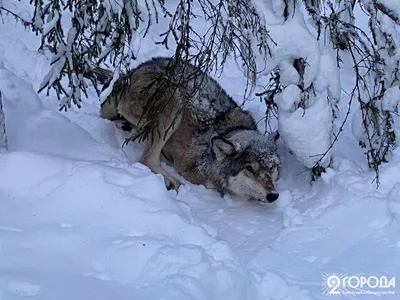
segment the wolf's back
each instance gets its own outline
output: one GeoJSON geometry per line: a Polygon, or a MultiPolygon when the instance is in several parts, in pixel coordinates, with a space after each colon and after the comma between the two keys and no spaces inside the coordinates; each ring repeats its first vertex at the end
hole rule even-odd
{"type": "MultiPolygon", "coordinates": [[[[117,118],[118,114],[118,104],[126,98],[135,94],[140,94],[142,90],[146,88],[146,83],[151,83],[158,76],[166,74],[165,69],[169,60],[166,58],[159,57],[161,58],[153,58],[143,63],[131,70],[126,74],[121,75],[119,79],[115,83],[110,94],[107,98],[101,105],[101,117],[103,118],[112,120],[117,118]],[[135,91],[132,89],[138,89],[135,91]]],[[[103,92],[111,83],[111,77],[108,82],[103,86],[103,92]]]]}
{"type": "Polygon", "coordinates": [[[174,98],[175,106],[179,106],[179,103],[184,103],[189,118],[196,123],[213,122],[219,115],[224,114],[228,111],[237,107],[237,105],[233,100],[217,82],[212,77],[197,69],[190,64],[175,66],[173,73],[169,73],[171,58],[156,57],[141,64],[137,67],[126,74],[121,76],[114,85],[111,93],[107,100],[101,105],[101,117],[108,119],[113,119],[117,118],[121,106],[127,106],[134,107],[138,110],[145,106],[149,97],[157,88],[152,83],[156,80],[167,80],[167,84],[162,85],[166,91],[158,92],[157,98],[165,98],[166,103],[171,102],[167,97],[162,97],[169,93],[174,98]],[[149,86],[153,86],[152,90],[148,90],[149,86]],[[129,79],[131,81],[126,83],[125,79],[129,79]],[[150,92],[143,93],[146,89],[150,92]],[[178,88],[179,91],[174,90],[178,88]]]}

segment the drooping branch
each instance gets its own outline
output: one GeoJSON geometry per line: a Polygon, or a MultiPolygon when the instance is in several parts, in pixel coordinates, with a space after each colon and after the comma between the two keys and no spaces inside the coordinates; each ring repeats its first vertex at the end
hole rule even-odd
{"type": "MultiPolygon", "coordinates": [[[[74,104],[80,107],[83,96],[87,96],[88,78],[98,92],[96,76],[89,76],[97,67],[111,65],[118,74],[129,72],[131,61],[136,59],[138,54],[134,46],[135,41],[146,36],[151,26],[163,19],[169,23],[167,30],[160,34],[160,39],[156,44],[169,49],[172,44],[175,49],[173,63],[168,68],[171,73],[170,79],[175,79],[175,68],[183,69],[189,63],[194,65],[197,71],[190,76],[195,77],[204,72],[209,73],[214,70],[221,70],[229,57],[234,58],[241,65],[248,79],[248,84],[254,84],[257,76],[256,55],[255,51],[266,59],[270,53],[268,32],[261,21],[257,11],[247,0],[220,0],[216,1],[200,0],[179,0],[174,8],[163,0],[115,0],[109,1],[87,0],[29,0],[35,9],[30,24],[35,32],[41,35],[43,45],[49,45],[56,51],[51,62],[51,68],[39,87],[39,92],[55,90],[60,102],[60,109],[66,110],[74,104]],[[202,18],[210,25],[204,33],[195,28],[192,23],[197,18],[202,18]],[[66,28],[61,21],[61,17],[71,15],[71,28],[66,28]],[[255,50],[253,44],[259,46],[255,50]],[[65,85],[64,78],[68,79],[65,85]]],[[[148,112],[159,111],[157,100],[149,102],[148,112]]],[[[157,120],[152,120],[145,128],[145,132],[156,125],[157,120]]],[[[157,83],[158,90],[172,82],[157,83]]],[[[197,88],[201,87],[200,79],[197,88]]]]}

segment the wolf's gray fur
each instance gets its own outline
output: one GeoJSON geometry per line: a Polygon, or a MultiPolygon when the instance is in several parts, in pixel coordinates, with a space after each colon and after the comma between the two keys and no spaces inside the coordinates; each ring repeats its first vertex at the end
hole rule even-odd
{"type": "MultiPolygon", "coordinates": [[[[158,115],[159,122],[158,129],[161,135],[155,134],[146,141],[146,147],[140,161],[154,172],[163,174],[167,188],[177,189],[181,183],[161,166],[160,157],[161,153],[170,161],[178,172],[187,180],[195,184],[202,184],[223,194],[229,194],[234,197],[269,202],[275,201],[279,195],[274,184],[279,175],[280,163],[275,141],[280,136],[277,132],[266,137],[258,132],[255,121],[248,112],[242,110],[215,80],[201,71],[200,75],[188,80],[178,88],[167,88],[163,92],[161,101],[165,102],[166,106],[158,115]],[[197,92],[193,92],[196,85],[202,86],[197,92]]],[[[101,117],[112,120],[121,115],[133,125],[140,127],[139,121],[151,93],[142,93],[159,76],[166,76],[169,58],[153,58],[128,73],[125,77],[130,79],[130,84],[124,89],[116,83],[110,96],[102,105],[101,117]]],[[[185,69],[176,69],[176,77],[183,75],[187,78],[196,71],[192,65],[186,65],[185,69]]],[[[146,114],[141,120],[146,121],[146,114]]]]}

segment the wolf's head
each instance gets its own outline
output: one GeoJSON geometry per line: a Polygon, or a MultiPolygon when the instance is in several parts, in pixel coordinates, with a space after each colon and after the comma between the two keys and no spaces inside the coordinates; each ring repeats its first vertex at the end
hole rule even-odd
{"type": "Polygon", "coordinates": [[[278,199],[279,195],[275,186],[275,183],[279,176],[280,166],[280,160],[277,151],[276,140],[280,137],[278,132],[265,136],[254,130],[243,130],[235,133],[227,137],[215,136],[211,138],[211,147],[216,157],[218,172],[223,179],[223,188],[224,192],[243,198],[265,202],[273,202],[278,199]]]}

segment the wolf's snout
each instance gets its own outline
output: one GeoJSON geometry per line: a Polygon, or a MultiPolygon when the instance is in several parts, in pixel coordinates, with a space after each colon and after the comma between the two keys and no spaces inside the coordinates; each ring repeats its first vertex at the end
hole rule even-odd
{"type": "Polygon", "coordinates": [[[279,194],[277,193],[270,193],[272,194],[268,194],[267,197],[266,196],[268,202],[271,203],[275,201],[279,198],[279,194]]]}

